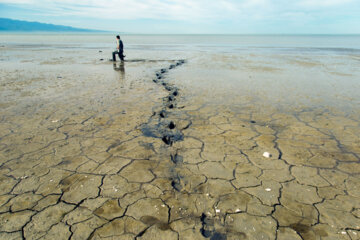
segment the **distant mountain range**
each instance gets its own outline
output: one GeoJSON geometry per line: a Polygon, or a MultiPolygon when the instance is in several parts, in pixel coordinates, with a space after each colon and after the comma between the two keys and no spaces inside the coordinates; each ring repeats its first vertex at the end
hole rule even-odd
{"type": "Polygon", "coordinates": [[[36,31],[57,32],[97,32],[100,30],[95,30],[76,28],[71,27],[67,26],[48,24],[36,22],[30,22],[26,21],[16,20],[5,18],[0,18],[0,31],[27,31],[25,32],[36,31]]]}

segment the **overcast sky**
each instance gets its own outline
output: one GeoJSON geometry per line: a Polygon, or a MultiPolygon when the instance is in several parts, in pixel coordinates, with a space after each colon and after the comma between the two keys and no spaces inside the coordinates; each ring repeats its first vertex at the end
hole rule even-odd
{"type": "Polygon", "coordinates": [[[216,33],[243,34],[300,34],[304,33],[315,34],[332,34],[351,33],[360,34],[360,0],[75,0],[52,0],[0,0],[0,17],[32,21],[36,21],[85,28],[133,33],[216,33]]]}

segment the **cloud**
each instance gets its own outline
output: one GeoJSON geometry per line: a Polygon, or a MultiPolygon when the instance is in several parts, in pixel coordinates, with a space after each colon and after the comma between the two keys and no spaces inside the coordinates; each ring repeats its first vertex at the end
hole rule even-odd
{"type": "Polygon", "coordinates": [[[264,11],[270,10],[272,5],[270,0],[219,0],[215,1],[203,0],[199,0],[195,1],[191,0],[104,0],[100,1],[88,0],[78,0],[75,5],[73,0],[0,0],[0,3],[15,4],[19,6],[42,11],[50,15],[63,16],[71,15],[84,16],[107,19],[155,19],[178,20],[203,20],[226,19],[244,16],[251,16],[251,13],[261,14],[264,11]]]}
{"type": "Polygon", "coordinates": [[[268,25],[280,23],[287,26],[291,23],[303,24],[306,29],[311,23],[322,22],[332,22],[336,23],[337,19],[348,18],[356,19],[360,11],[359,0],[243,0],[126,0],[77,0],[75,4],[73,0],[0,0],[0,3],[11,5],[26,10],[33,19],[40,19],[40,17],[45,17],[50,20],[55,18],[60,21],[62,19],[68,22],[72,19],[84,19],[98,21],[114,22],[115,27],[117,23],[131,21],[153,20],[159,24],[163,23],[176,22],[181,23],[184,28],[190,28],[205,26],[210,28],[214,25],[231,30],[241,25],[245,29],[254,29],[261,25],[266,30],[268,25]]]}
{"type": "Polygon", "coordinates": [[[155,0],[104,0],[100,1],[86,0],[78,0],[75,5],[72,0],[56,0],[52,1],[48,0],[0,0],[0,3],[15,4],[19,6],[39,10],[55,15],[73,15],[109,19],[144,19],[148,18],[155,19],[180,20],[191,19],[200,19],[212,17],[219,17],[218,9],[212,3],[212,8],[203,0],[198,1],[184,0],[167,1],[155,0]]]}
{"type": "Polygon", "coordinates": [[[299,6],[308,7],[320,8],[338,6],[344,5],[354,2],[354,0],[300,0],[298,4],[299,6]]]}

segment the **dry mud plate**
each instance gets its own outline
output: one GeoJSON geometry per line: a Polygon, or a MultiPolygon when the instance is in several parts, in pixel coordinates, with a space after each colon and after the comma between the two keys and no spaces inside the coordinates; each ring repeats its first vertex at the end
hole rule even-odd
{"type": "MultiPolygon", "coordinates": [[[[114,72],[110,63],[86,61],[78,64],[70,61],[65,65],[56,59],[21,61],[26,71],[19,71],[10,56],[9,64],[1,70],[0,153],[0,239],[165,239],[200,239],[223,240],[250,239],[307,240],[338,239],[351,240],[360,239],[360,136],[359,116],[355,114],[344,115],[327,110],[303,109],[290,114],[273,110],[261,111],[245,102],[234,100],[239,105],[209,104],[199,96],[187,101],[186,92],[170,77],[174,72],[183,70],[191,63],[184,60],[146,61],[132,61],[114,65],[114,72]]],[[[7,49],[2,52],[7,53],[17,50],[7,49]]]]}

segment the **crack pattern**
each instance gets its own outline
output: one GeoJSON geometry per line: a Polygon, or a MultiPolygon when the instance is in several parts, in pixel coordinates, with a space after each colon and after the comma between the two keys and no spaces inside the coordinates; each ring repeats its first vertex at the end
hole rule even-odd
{"type": "Polygon", "coordinates": [[[185,89],[177,86],[172,74],[183,70],[188,65],[186,60],[171,60],[159,62],[144,62],[151,70],[145,72],[146,77],[133,77],[127,82],[122,80],[92,92],[96,97],[85,96],[92,106],[85,106],[74,100],[69,101],[69,108],[57,102],[49,104],[45,109],[34,101],[8,110],[1,115],[0,157],[0,239],[53,239],[59,237],[66,239],[208,239],[213,240],[236,239],[358,239],[360,234],[359,169],[360,152],[358,131],[360,123],[356,116],[335,114],[326,109],[305,109],[292,114],[258,112],[245,103],[228,106],[206,103],[189,100],[185,89]],[[134,98],[141,102],[141,108],[134,102],[134,98]],[[271,157],[264,157],[263,152],[269,152],[271,157]],[[26,124],[31,117],[31,125],[26,124]],[[164,68],[165,62],[171,65],[164,68]]]}

